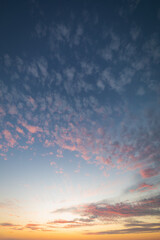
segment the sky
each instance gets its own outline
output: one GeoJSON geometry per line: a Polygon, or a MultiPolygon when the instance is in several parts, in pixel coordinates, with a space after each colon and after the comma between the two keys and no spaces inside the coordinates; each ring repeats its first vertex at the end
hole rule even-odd
{"type": "Polygon", "coordinates": [[[160,236],[160,71],[160,1],[152,0],[78,0],[74,1],[50,0],[0,0],[0,180],[0,240],[92,240],[133,240],[158,240],[160,236]]]}

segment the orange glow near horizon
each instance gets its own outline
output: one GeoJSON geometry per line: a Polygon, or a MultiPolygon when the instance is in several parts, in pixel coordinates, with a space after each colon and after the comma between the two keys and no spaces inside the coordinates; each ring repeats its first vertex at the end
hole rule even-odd
{"type": "Polygon", "coordinates": [[[24,231],[26,232],[20,231],[6,231],[2,230],[0,234],[0,239],[7,240],[7,239],[26,240],[54,240],[65,240],[63,239],[72,240],[83,240],[84,238],[87,240],[129,240],[127,239],[136,240],[144,240],[142,239],[148,240],[152,239],[155,240],[159,240],[159,233],[139,233],[138,235],[136,234],[122,234],[104,235],[92,235],[88,236],[84,234],[80,233],[76,233],[72,232],[63,234],[59,233],[49,232],[42,232],[24,231]]]}

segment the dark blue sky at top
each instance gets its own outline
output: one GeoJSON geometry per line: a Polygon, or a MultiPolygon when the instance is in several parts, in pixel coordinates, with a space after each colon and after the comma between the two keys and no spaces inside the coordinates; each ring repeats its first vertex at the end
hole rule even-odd
{"type": "MultiPolygon", "coordinates": [[[[136,24],[143,29],[143,33],[145,38],[149,37],[152,32],[159,31],[159,25],[157,22],[157,10],[159,7],[159,1],[143,1],[139,2],[138,7],[135,12],[136,1],[36,1],[15,1],[1,1],[1,19],[0,23],[1,35],[1,54],[10,51],[10,53],[17,54],[19,50],[21,54],[27,52],[31,55],[35,50],[34,54],[38,54],[36,47],[36,40],[33,41],[31,32],[33,34],[35,25],[39,20],[46,24],[50,24],[51,22],[58,23],[62,23],[71,24],[74,28],[78,22],[85,23],[87,18],[90,20],[85,24],[85,29],[88,34],[92,34],[92,36],[97,38],[95,42],[99,42],[100,45],[105,43],[100,41],[102,37],[98,36],[104,28],[104,27],[113,29],[123,36],[129,34],[130,28],[136,24]],[[94,27],[94,23],[97,16],[99,21],[98,27],[94,27]],[[120,12],[122,10],[123,17],[121,17],[120,12]]],[[[142,39],[139,43],[142,43],[142,39]]]]}
{"type": "MultiPolygon", "coordinates": [[[[1,1],[0,25],[1,39],[0,56],[7,54],[12,58],[13,65],[11,67],[13,75],[15,66],[14,63],[17,56],[23,59],[28,63],[41,57],[45,57],[47,61],[49,75],[54,77],[52,73],[53,70],[62,73],[65,67],[74,68],[81,73],[81,60],[93,63],[100,69],[94,69],[94,74],[87,75],[86,82],[92,82],[94,86],[98,78],[101,77],[99,73],[108,68],[115,79],[119,78],[121,73],[132,79],[128,85],[127,81],[119,84],[120,91],[117,86],[105,86],[101,83],[99,88],[92,93],[97,96],[102,104],[105,98],[113,103],[121,96],[117,95],[117,91],[121,93],[121,88],[128,88],[125,94],[127,101],[136,102],[135,94],[140,84],[144,86],[145,81],[148,88],[152,88],[156,88],[153,82],[157,82],[159,75],[159,48],[158,44],[160,39],[159,32],[159,1],[1,1]],[[69,37],[62,35],[63,40],[56,39],[55,33],[57,25],[63,25],[70,30],[69,37]],[[72,38],[76,33],[77,26],[81,26],[83,30],[82,37],[78,44],[72,44],[72,38]],[[106,48],[109,48],[113,42],[112,52],[107,53],[107,58],[102,56],[106,48]],[[134,39],[131,33],[132,30],[140,35],[134,39]],[[115,44],[119,44],[114,47],[112,34],[116,36],[115,44]],[[139,63],[143,65],[138,69],[135,65],[139,63]],[[126,73],[125,68],[129,69],[132,73],[126,73]],[[147,75],[147,71],[150,79],[146,81],[147,75]],[[116,90],[110,92],[110,88],[116,90]],[[122,59],[124,55],[127,59],[122,59]]],[[[58,92],[64,93],[64,88],[54,83],[47,84],[43,84],[43,89],[38,85],[31,83],[37,91],[40,87],[42,92],[45,87],[52,89],[57,89],[58,92]]],[[[2,78],[9,83],[10,79],[3,71],[3,61],[1,57],[1,70],[2,78]]],[[[153,93],[143,96],[142,103],[155,97],[153,93]]],[[[87,91],[79,91],[81,97],[83,97],[87,91]]],[[[16,80],[17,87],[21,88],[20,80],[16,80]]],[[[24,78],[24,72],[20,71],[19,77],[24,78]]],[[[75,91],[77,95],[76,86],[71,94],[75,91]]]]}
{"type": "MultiPolygon", "coordinates": [[[[29,62],[31,58],[37,58],[44,56],[49,60],[48,65],[52,68],[56,67],[60,72],[64,66],[53,56],[56,50],[68,64],[69,67],[74,66],[79,69],[79,60],[84,59],[89,62],[92,61],[101,66],[102,71],[106,67],[106,61],[99,56],[98,51],[103,51],[107,44],[110,44],[112,40],[110,37],[106,38],[104,36],[106,30],[115,32],[122,39],[121,48],[123,52],[119,54],[127,53],[127,45],[131,40],[131,36],[130,31],[138,26],[142,31],[140,36],[135,45],[135,53],[131,56],[130,60],[133,61],[139,60],[144,53],[142,50],[145,40],[150,38],[156,32],[157,43],[159,39],[159,28],[158,13],[159,1],[99,1],[34,1],[1,1],[1,19],[0,23],[1,39],[1,44],[0,53],[2,57],[6,53],[12,56],[18,56],[25,57],[29,62]],[[54,29],[56,24],[64,24],[71,27],[72,31],[71,36],[80,23],[83,27],[83,33],[85,36],[82,42],[78,46],[72,46],[70,47],[68,42],[54,43],[54,37],[50,32],[50,28],[54,29]],[[37,38],[35,31],[37,24],[41,24],[44,33],[39,33],[45,36],[37,38]],[[87,36],[89,37],[90,44],[88,44],[87,36]]],[[[119,73],[127,62],[118,62],[115,67],[112,66],[112,62],[107,62],[107,66],[111,66],[116,78],[119,78],[119,73]]],[[[134,75],[134,86],[131,84],[131,90],[133,90],[137,80],[138,83],[142,77],[139,72],[134,75]]],[[[158,77],[158,64],[152,62],[154,69],[152,73],[154,79],[158,77]]],[[[95,75],[87,78],[97,78],[99,74],[95,73],[95,75]]],[[[112,93],[113,97],[111,102],[114,102],[115,96],[113,91],[112,93]]],[[[135,101],[134,96],[131,96],[129,90],[129,95],[133,101],[135,101]]],[[[115,54],[114,58],[116,59],[119,53],[113,53],[115,54]]]]}

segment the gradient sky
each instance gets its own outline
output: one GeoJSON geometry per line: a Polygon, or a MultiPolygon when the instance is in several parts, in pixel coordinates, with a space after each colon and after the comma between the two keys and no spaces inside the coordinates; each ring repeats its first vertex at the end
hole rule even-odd
{"type": "Polygon", "coordinates": [[[160,82],[160,1],[152,0],[131,0],[85,1],[17,0],[0,0],[0,240],[29,240],[33,239],[72,240],[102,240],[127,239],[142,240],[160,240],[160,82]]]}

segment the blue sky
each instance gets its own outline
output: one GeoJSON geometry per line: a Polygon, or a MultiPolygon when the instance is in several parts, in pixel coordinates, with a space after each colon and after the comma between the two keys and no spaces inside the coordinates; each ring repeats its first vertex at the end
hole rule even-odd
{"type": "MultiPolygon", "coordinates": [[[[160,152],[160,109],[160,82],[159,78],[160,52],[160,1],[137,0],[123,1],[14,1],[1,1],[0,18],[1,43],[0,48],[0,168],[0,187],[1,191],[0,202],[0,225],[2,232],[0,239],[25,239],[25,233],[31,240],[33,231],[39,240],[39,233],[47,231],[54,236],[53,227],[57,234],[64,230],[63,240],[74,229],[80,238],[92,236],[106,237],[111,234],[115,236],[140,233],[144,237],[148,232],[151,240],[158,235],[159,196],[160,152]],[[111,223],[113,227],[107,227],[107,222],[111,223]]],[[[43,239],[49,239],[49,235],[45,235],[43,239]]]]}

